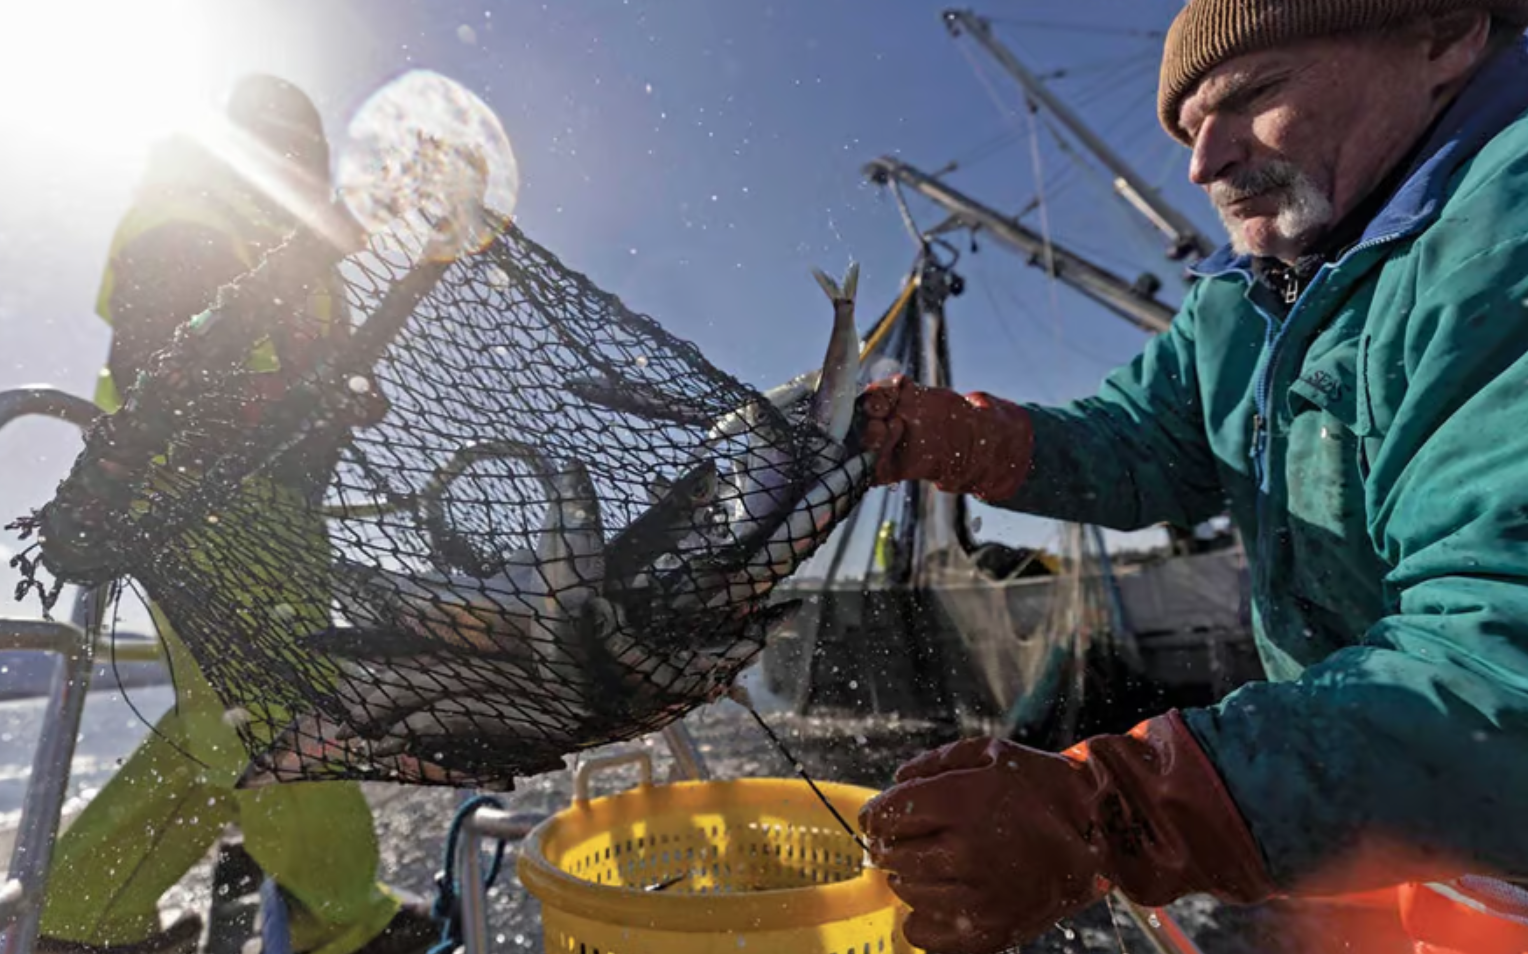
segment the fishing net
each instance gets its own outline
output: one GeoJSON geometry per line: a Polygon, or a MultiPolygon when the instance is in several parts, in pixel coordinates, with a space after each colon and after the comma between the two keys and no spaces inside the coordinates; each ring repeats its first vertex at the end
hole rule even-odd
{"type": "Polygon", "coordinates": [[[419,260],[379,241],[335,264],[314,236],[294,238],[182,328],[131,388],[126,406],[87,431],[85,448],[54,500],[22,525],[40,531],[41,555],[22,557],[28,579],[92,583],[132,576],[159,605],[221,698],[253,757],[242,784],[337,777],[494,788],[561,765],[564,753],[654,731],[724,691],[793,608],[770,601],[770,590],[825,539],[865,490],[867,465],[808,421],[807,401],[771,403],[511,227],[480,252],[450,262],[419,260]]]}

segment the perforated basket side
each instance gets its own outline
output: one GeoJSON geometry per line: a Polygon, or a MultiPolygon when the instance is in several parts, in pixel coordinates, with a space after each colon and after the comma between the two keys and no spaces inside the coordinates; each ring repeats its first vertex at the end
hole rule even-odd
{"type": "MultiPolygon", "coordinates": [[[[860,849],[803,782],[786,779],[748,779],[640,787],[624,793],[575,805],[540,825],[529,837],[518,861],[521,881],[542,903],[547,950],[607,954],[733,951],[745,949],[826,954],[911,952],[897,930],[904,913],[881,872],[863,869],[860,849]],[[662,891],[642,890],[651,885],[666,885],[662,891]]],[[[818,783],[840,813],[851,820],[875,790],[832,783],[818,783]]]]}

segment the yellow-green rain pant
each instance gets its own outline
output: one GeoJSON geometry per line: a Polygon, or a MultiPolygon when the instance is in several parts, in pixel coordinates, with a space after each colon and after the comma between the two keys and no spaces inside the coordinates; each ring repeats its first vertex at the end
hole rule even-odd
{"type": "MultiPolygon", "coordinates": [[[[45,900],[42,934],[104,946],[142,941],[159,929],[159,898],[205,856],[229,822],[238,823],[248,852],[292,899],[291,922],[293,950],[318,954],[351,954],[380,933],[399,909],[398,901],[377,883],[378,849],[371,813],[358,785],[352,782],[291,783],[238,791],[233,785],[249,760],[247,749],[225,718],[224,706],[156,606],[154,618],[175,674],[178,704],[59,838],[45,900]]],[[[230,537],[259,531],[258,521],[223,520],[230,537]]],[[[280,599],[278,583],[248,589],[249,599],[280,599]]],[[[313,556],[327,559],[327,545],[313,547],[313,556]]]]}

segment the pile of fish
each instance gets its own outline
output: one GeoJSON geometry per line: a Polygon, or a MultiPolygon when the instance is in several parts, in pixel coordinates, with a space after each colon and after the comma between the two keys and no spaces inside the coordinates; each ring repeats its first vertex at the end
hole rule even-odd
{"type": "MultiPolygon", "coordinates": [[[[511,788],[506,764],[522,776],[560,768],[563,754],[611,738],[611,726],[649,732],[700,703],[718,698],[795,612],[800,602],[769,602],[770,591],[821,544],[867,490],[873,461],[847,447],[862,368],[853,312],[858,268],[852,265],[842,287],[820,272],[814,273],[833,303],[833,328],[823,365],[712,422],[688,472],[651,488],[651,506],[607,541],[598,497],[586,466],[576,460],[551,461],[536,447],[509,441],[486,442],[461,452],[418,495],[420,523],[431,541],[433,572],[411,574],[341,561],[334,567],[334,596],[348,625],[309,635],[304,647],[333,666],[327,707],[299,713],[245,772],[240,786],[336,777],[358,768],[399,780],[482,788],[511,788]],[[468,466],[487,458],[518,458],[542,480],[547,502],[536,547],[486,558],[448,523],[440,497],[445,487],[468,466]]],[[[650,385],[601,377],[570,380],[566,389],[580,400],[657,421],[697,425],[695,411],[650,385]]]]}

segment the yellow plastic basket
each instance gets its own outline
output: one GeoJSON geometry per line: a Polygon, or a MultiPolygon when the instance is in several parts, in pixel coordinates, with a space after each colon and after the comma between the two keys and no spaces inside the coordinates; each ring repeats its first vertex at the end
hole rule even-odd
{"type": "MultiPolygon", "coordinates": [[[[901,939],[900,926],[906,912],[888,887],[883,872],[864,869],[862,852],[803,781],[766,778],[641,786],[611,797],[580,801],[537,826],[524,843],[517,866],[522,884],[541,901],[545,948],[548,954],[726,954],[776,952],[792,954],[911,954],[917,950],[901,939]]],[[[820,782],[823,793],[851,824],[874,789],[820,782]]]]}

